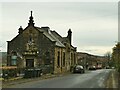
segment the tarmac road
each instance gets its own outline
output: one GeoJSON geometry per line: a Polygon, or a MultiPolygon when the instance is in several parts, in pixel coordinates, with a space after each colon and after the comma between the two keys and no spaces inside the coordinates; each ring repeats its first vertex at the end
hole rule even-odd
{"type": "Polygon", "coordinates": [[[105,82],[107,79],[110,73],[111,69],[103,69],[99,70],[87,71],[86,73],[82,74],[70,74],[60,77],[51,78],[47,79],[34,81],[25,83],[17,84],[9,86],[8,88],[105,88],[105,82]]]}

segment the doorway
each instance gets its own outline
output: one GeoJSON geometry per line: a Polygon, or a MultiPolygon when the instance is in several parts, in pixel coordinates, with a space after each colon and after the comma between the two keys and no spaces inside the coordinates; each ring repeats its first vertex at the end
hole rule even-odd
{"type": "Polygon", "coordinates": [[[34,59],[26,59],[26,67],[34,67],[34,59]]]}

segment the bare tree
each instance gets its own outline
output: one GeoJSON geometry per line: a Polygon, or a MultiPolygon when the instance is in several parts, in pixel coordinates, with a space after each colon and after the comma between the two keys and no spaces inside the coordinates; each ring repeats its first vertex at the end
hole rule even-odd
{"type": "Polygon", "coordinates": [[[106,65],[111,66],[109,67],[113,66],[113,63],[111,57],[112,55],[110,51],[109,51],[104,54],[106,55],[104,55],[107,60],[106,65]]]}

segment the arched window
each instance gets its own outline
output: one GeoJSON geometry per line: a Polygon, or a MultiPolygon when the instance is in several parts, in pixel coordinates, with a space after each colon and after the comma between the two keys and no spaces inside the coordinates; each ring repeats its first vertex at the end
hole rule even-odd
{"type": "Polygon", "coordinates": [[[63,66],[65,66],[65,52],[63,52],[63,66]]]}
{"type": "Polygon", "coordinates": [[[17,54],[14,50],[11,55],[11,64],[12,66],[16,66],[17,64],[17,54]]]}
{"type": "Polygon", "coordinates": [[[50,52],[48,50],[45,54],[45,58],[46,56],[45,61],[45,65],[49,65],[50,63],[51,57],[50,56],[50,52]]]}
{"type": "Polygon", "coordinates": [[[57,66],[60,67],[60,52],[58,50],[57,61],[57,66]]]}

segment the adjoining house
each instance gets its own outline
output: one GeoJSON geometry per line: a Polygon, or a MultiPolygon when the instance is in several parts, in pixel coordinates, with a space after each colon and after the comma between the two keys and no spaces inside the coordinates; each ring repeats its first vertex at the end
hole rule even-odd
{"type": "Polygon", "coordinates": [[[7,65],[10,66],[16,66],[19,68],[26,68],[38,67],[46,65],[50,66],[52,74],[53,73],[61,73],[69,71],[71,66],[76,64],[77,63],[76,52],[76,47],[73,47],[71,43],[72,33],[71,29],[68,30],[68,34],[67,37],[63,37],[59,35],[56,31],[52,31],[49,27],[38,27],[33,24],[35,24],[33,19],[32,12],[31,10],[31,15],[29,19],[30,19],[27,27],[24,30],[21,25],[19,29],[19,31],[17,36],[10,41],[6,41],[8,42],[7,57],[7,65]]]}

